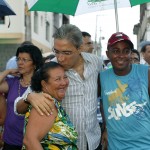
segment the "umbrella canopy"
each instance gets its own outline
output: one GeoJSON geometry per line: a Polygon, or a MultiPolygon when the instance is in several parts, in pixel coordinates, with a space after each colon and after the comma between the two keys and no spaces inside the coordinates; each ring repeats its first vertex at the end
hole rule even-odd
{"type": "Polygon", "coordinates": [[[8,3],[4,0],[0,0],[0,17],[11,15],[17,15],[15,13],[11,8],[8,3]]]}
{"type": "MultiPolygon", "coordinates": [[[[103,10],[110,9],[114,8],[114,0],[26,0],[28,4],[28,6],[30,11],[43,11],[50,12],[61,13],[71,15],[73,16],[82,14],[87,13],[103,10]]],[[[116,0],[117,2],[117,6],[120,7],[124,7],[133,6],[141,4],[148,2],[150,2],[150,0],[116,0]]]]}

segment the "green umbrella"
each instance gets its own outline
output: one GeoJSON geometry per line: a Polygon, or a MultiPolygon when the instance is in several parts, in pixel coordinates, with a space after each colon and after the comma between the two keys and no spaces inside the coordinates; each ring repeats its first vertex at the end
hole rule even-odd
{"type": "MultiPolygon", "coordinates": [[[[115,0],[26,0],[28,4],[29,10],[32,11],[41,11],[50,12],[61,13],[74,16],[77,15],[93,12],[102,10],[111,9],[114,7],[114,2],[115,0]]],[[[132,6],[130,7],[141,4],[148,2],[150,2],[150,0],[116,0],[117,3],[117,7],[125,7],[132,6]]]]}

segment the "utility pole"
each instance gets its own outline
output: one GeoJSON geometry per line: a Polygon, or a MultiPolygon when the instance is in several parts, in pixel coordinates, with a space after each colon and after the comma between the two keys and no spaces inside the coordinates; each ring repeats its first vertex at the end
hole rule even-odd
{"type": "Polygon", "coordinates": [[[25,2],[25,40],[27,41],[31,41],[31,14],[28,10],[27,2],[25,2]]]}
{"type": "Polygon", "coordinates": [[[119,32],[119,27],[118,14],[117,1],[118,0],[114,0],[115,15],[116,25],[116,32],[119,32]]]}

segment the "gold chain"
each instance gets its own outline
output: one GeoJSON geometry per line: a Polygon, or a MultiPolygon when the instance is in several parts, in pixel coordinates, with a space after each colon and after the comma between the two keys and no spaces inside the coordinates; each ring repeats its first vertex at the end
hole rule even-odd
{"type": "Polygon", "coordinates": [[[26,87],[30,86],[31,84],[31,80],[29,83],[25,83],[22,77],[20,80],[25,86],[26,87]]]}

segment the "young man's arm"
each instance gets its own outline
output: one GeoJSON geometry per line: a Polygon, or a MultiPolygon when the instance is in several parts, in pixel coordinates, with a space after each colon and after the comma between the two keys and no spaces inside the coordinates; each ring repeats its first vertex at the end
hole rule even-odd
{"type": "MultiPolygon", "coordinates": [[[[101,126],[102,130],[101,128],[102,133],[101,136],[102,134],[101,139],[101,144],[103,148],[103,149],[107,149],[108,142],[107,139],[107,131],[105,119],[104,113],[102,99],[100,102],[100,110],[102,118],[103,123],[102,124],[102,128],[101,126]]],[[[100,75],[99,73],[98,80],[98,96],[101,97],[101,84],[100,79],[100,75]]]]}
{"type": "Polygon", "coordinates": [[[150,95],[150,68],[148,71],[148,87],[149,97],[150,95]]]}

